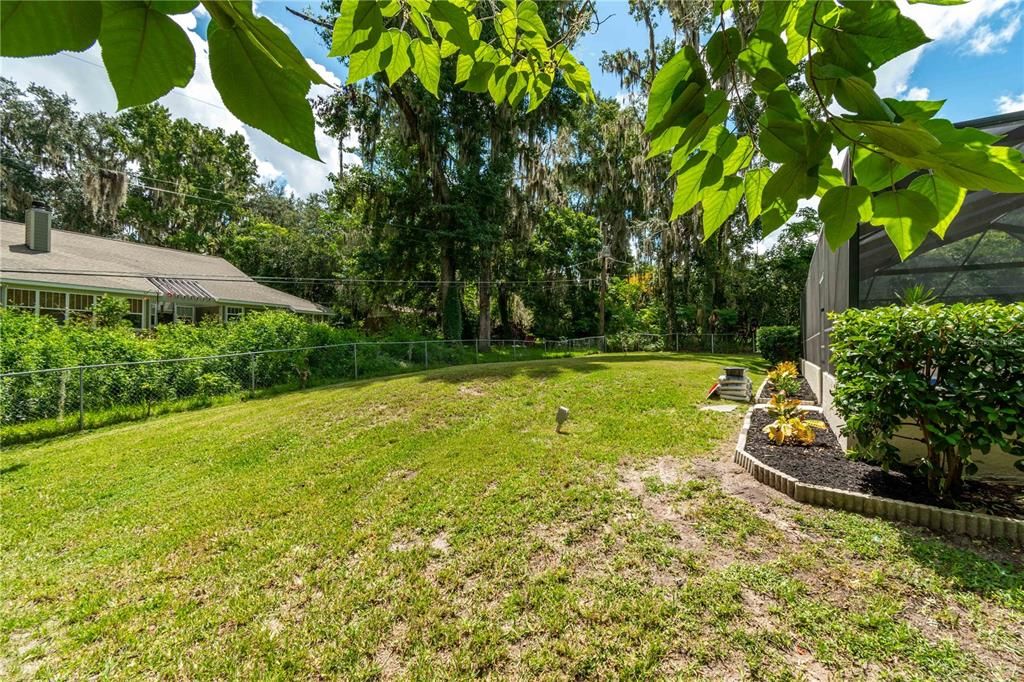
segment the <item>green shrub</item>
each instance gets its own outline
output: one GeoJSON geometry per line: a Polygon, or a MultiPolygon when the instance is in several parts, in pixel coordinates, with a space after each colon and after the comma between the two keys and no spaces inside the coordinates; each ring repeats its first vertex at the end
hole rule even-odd
{"type": "Polygon", "coordinates": [[[775,364],[781,361],[794,361],[800,358],[801,352],[800,329],[795,326],[765,326],[757,329],[756,336],[756,344],[758,352],[770,363],[775,364]]]}
{"type": "MultiPolygon", "coordinates": [[[[939,496],[956,495],[964,475],[976,472],[972,451],[987,453],[994,444],[1017,458],[1024,456],[1024,304],[1001,305],[988,302],[975,304],[891,306],[867,310],[851,309],[835,316],[831,339],[832,362],[836,379],[835,406],[846,421],[845,432],[856,439],[859,454],[888,466],[898,460],[898,450],[889,442],[903,423],[919,426],[927,453],[923,465],[931,492],[939,496]]],[[[1015,465],[1023,470],[1022,460],[1018,459],[1015,465]]]]}

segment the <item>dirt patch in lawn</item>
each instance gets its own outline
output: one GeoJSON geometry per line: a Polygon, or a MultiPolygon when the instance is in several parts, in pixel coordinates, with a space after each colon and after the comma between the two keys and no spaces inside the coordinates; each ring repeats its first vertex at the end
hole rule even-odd
{"type": "Polygon", "coordinates": [[[887,473],[875,464],[848,459],[831,430],[827,429],[816,431],[816,442],[810,446],[778,446],[771,443],[762,429],[774,419],[764,410],[753,410],[746,446],[747,451],[766,465],[788,474],[805,483],[917,503],[1024,519],[1024,486],[978,481],[965,481],[963,492],[956,501],[938,500],[929,493],[924,483],[907,469],[894,469],[887,473]]]}

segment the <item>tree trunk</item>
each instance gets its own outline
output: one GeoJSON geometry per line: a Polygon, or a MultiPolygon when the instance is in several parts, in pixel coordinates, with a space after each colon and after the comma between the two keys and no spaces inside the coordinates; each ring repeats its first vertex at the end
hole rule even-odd
{"type": "Polygon", "coordinates": [[[664,303],[666,311],[667,327],[667,332],[670,338],[677,332],[676,318],[675,285],[674,280],[674,266],[672,256],[668,249],[663,245],[662,249],[664,286],[664,303]]]}
{"type": "Polygon", "coordinates": [[[491,286],[490,281],[492,274],[492,269],[493,260],[491,255],[486,255],[481,268],[481,279],[478,292],[479,296],[478,331],[478,342],[480,350],[486,352],[490,350],[491,328],[491,286]]]}
{"type": "Polygon", "coordinates": [[[512,332],[510,294],[507,285],[503,283],[498,286],[498,309],[500,325],[506,338],[511,338],[512,332]]]}
{"type": "Polygon", "coordinates": [[[462,338],[462,328],[460,292],[455,283],[456,264],[453,245],[450,240],[445,240],[442,245],[441,256],[441,281],[439,289],[440,322],[444,338],[451,340],[462,338]]]}

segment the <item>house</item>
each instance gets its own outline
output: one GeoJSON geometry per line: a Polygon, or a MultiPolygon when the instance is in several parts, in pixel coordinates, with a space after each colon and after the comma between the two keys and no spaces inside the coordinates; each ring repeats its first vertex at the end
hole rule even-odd
{"type": "MultiPolygon", "coordinates": [[[[852,307],[868,308],[899,303],[902,295],[912,286],[922,286],[939,302],[994,300],[1007,302],[1024,301],[1024,195],[977,191],[968,193],[958,216],[947,229],[944,240],[931,233],[920,247],[904,262],[883,230],[863,224],[851,240],[833,252],[821,234],[810,264],[801,311],[803,365],[801,370],[822,403],[830,424],[837,429],[843,423],[832,407],[831,395],[835,384],[830,361],[831,312],[840,312],[852,307]]],[[[1024,111],[960,123],[1002,137],[999,144],[1024,148],[1024,111]]],[[[843,171],[849,182],[851,175],[848,158],[843,171]]],[[[905,450],[907,441],[900,441],[905,456],[913,456],[905,450]]],[[[915,175],[900,182],[905,186],[915,175]]]]}
{"type": "Polygon", "coordinates": [[[105,294],[125,298],[129,303],[128,318],[136,328],[145,329],[169,322],[197,323],[203,320],[232,321],[252,310],[281,309],[318,319],[324,319],[330,313],[317,304],[258,283],[222,258],[68,231],[52,229],[50,211],[35,206],[27,211],[25,223],[0,221],[0,299],[4,307],[26,310],[62,321],[91,317],[91,309],[96,298],[105,294]]]}

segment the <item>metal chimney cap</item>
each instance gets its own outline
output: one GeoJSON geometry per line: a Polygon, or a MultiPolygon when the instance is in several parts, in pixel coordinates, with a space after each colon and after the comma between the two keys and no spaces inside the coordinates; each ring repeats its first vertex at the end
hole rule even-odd
{"type": "Polygon", "coordinates": [[[50,211],[50,206],[46,202],[39,200],[32,200],[32,209],[40,209],[50,211]]]}

